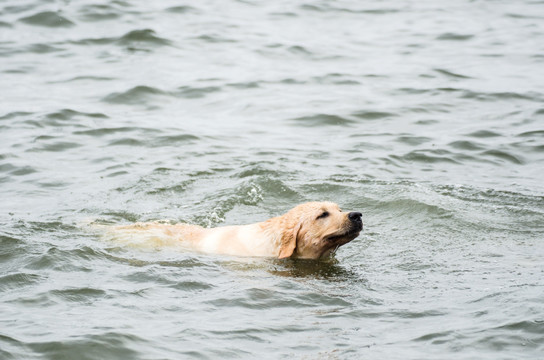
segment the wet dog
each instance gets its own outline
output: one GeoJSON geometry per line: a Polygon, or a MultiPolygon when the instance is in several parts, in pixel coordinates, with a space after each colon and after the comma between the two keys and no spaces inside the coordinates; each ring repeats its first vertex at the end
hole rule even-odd
{"type": "Polygon", "coordinates": [[[196,225],[180,224],[140,223],[124,226],[118,226],[111,228],[109,233],[113,238],[132,242],[134,238],[151,240],[156,247],[166,243],[170,245],[177,244],[200,252],[243,256],[262,256],[282,258],[293,258],[316,259],[328,256],[339,247],[349,242],[357,237],[363,228],[362,214],[358,212],[342,212],[337,204],[329,202],[309,202],[297,206],[281,216],[275,217],[262,222],[246,225],[239,225],[210,228],[204,228],[196,225]]]}

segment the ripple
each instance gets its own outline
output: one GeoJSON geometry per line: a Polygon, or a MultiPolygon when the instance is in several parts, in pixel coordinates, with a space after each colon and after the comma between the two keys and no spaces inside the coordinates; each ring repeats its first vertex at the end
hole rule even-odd
{"type": "Polygon", "coordinates": [[[391,113],[387,112],[375,111],[363,110],[353,113],[352,116],[362,119],[367,120],[377,120],[385,118],[394,117],[398,115],[391,113]]]}
{"type": "MultiPolygon", "coordinates": [[[[131,282],[138,284],[146,282],[157,284],[166,285],[167,287],[185,292],[194,293],[212,289],[215,287],[208,283],[201,281],[193,281],[189,280],[181,281],[177,278],[173,276],[169,276],[158,269],[147,269],[144,271],[138,270],[122,276],[122,278],[131,282]]],[[[183,266],[178,263],[179,268],[183,266]]]]}
{"type": "Polygon", "coordinates": [[[13,170],[18,168],[18,167],[10,163],[5,163],[0,165],[0,172],[9,172],[13,171],[13,170]]]}
{"type": "Polygon", "coordinates": [[[82,146],[82,144],[73,142],[63,141],[57,141],[57,142],[46,144],[40,147],[35,147],[28,150],[26,151],[33,152],[39,152],[43,151],[56,152],[60,152],[80,147],[82,146]]]}
{"type": "Polygon", "coordinates": [[[260,357],[263,353],[296,358],[362,358],[387,353],[410,358],[541,358],[542,348],[542,260],[544,203],[542,178],[544,95],[539,78],[544,57],[536,39],[542,38],[543,25],[534,16],[542,2],[442,2],[429,7],[422,3],[339,1],[265,2],[241,0],[226,3],[200,2],[4,0],[0,5],[2,103],[0,107],[0,318],[0,358],[99,359],[260,357]],[[103,225],[169,219],[209,226],[252,223],[279,214],[301,201],[328,199],[364,213],[365,232],[328,261],[312,261],[234,258],[172,250],[142,251],[103,241],[99,231],[69,225],[88,217],[103,225]],[[63,26],[23,22],[45,11],[70,21],[63,26]]]}
{"type": "Polygon", "coordinates": [[[449,33],[444,33],[440,35],[436,38],[437,40],[454,41],[465,41],[474,38],[474,35],[453,33],[447,32],[449,33]]]}
{"type": "Polygon", "coordinates": [[[455,141],[448,144],[448,146],[450,146],[456,149],[463,150],[473,151],[482,150],[483,146],[473,141],[459,140],[460,141],[455,141]]]}
{"type": "Polygon", "coordinates": [[[100,137],[104,136],[117,134],[122,133],[139,132],[144,133],[160,133],[161,131],[157,129],[151,128],[129,127],[116,127],[112,128],[98,128],[94,129],[77,131],[73,132],[73,134],[78,135],[85,135],[95,137],[100,137]]]}
{"type": "Polygon", "coordinates": [[[23,287],[33,285],[40,282],[44,278],[41,276],[36,274],[22,273],[12,273],[14,274],[2,275],[0,277],[0,291],[4,292],[5,291],[15,290],[23,287]]]}
{"type": "Polygon", "coordinates": [[[467,136],[479,138],[487,138],[498,137],[502,137],[502,134],[493,131],[487,130],[479,130],[474,132],[473,132],[466,135],[467,136]]]}
{"type": "Polygon", "coordinates": [[[493,189],[481,189],[463,186],[448,186],[444,185],[436,187],[437,193],[463,201],[467,205],[473,203],[479,205],[484,204],[494,209],[493,212],[495,218],[504,213],[505,220],[500,220],[501,224],[512,221],[516,224],[512,228],[520,227],[521,223],[526,228],[538,230],[542,230],[542,226],[541,219],[544,213],[542,206],[544,197],[525,194],[517,192],[505,191],[500,191],[493,189]]]}
{"type": "Polygon", "coordinates": [[[254,288],[249,288],[240,296],[236,296],[225,298],[220,297],[209,301],[208,303],[214,306],[221,307],[239,307],[247,309],[263,309],[286,308],[312,308],[320,305],[331,306],[350,306],[351,304],[346,300],[324,294],[313,293],[297,296],[297,298],[291,298],[282,294],[278,291],[254,288]]]}
{"type": "Polygon", "coordinates": [[[19,117],[30,115],[32,115],[32,113],[31,112],[17,111],[15,112],[11,112],[6,114],[2,116],[0,116],[0,120],[7,120],[19,117]]]}
{"type": "MultiPolygon", "coordinates": [[[[125,211],[104,211],[103,214],[107,216],[112,217],[112,221],[115,223],[129,222],[133,223],[134,222],[140,221],[140,217],[136,214],[131,212],[125,211]]],[[[122,188],[115,189],[120,192],[126,189],[123,188],[122,188]]]]}
{"type": "Polygon", "coordinates": [[[32,25],[50,27],[71,27],[75,25],[73,22],[62,16],[58,12],[46,11],[30,16],[19,19],[19,21],[32,25]]]}
{"type": "Polygon", "coordinates": [[[21,166],[23,167],[19,167],[12,171],[11,174],[17,176],[23,176],[28,175],[34,173],[35,173],[39,170],[37,170],[33,167],[29,166],[21,166]]]}
{"type": "Polygon", "coordinates": [[[291,120],[294,124],[306,127],[336,126],[349,126],[355,123],[354,121],[337,115],[325,114],[319,114],[315,115],[305,116],[293,119],[291,120]]]}
{"type": "Polygon", "coordinates": [[[474,348],[482,348],[499,352],[504,352],[507,348],[510,352],[517,348],[521,351],[526,351],[532,348],[537,349],[539,348],[539,343],[543,340],[542,337],[534,341],[523,336],[515,334],[502,333],[500,334],[484,335],[480,334],[470,346],[474,348]]]}
{"type": "Polygon", "coordinates": [[[52,83],[65,83],[81,81],[89,81],[87,80],[96,81],[108,81],[115,80],[115,78],[113,77],[96,76],[86,75],[81,75],[83,76],[78,76],[65,80],[55,81],[49,82],[52,83]]]}
{"type": "Polygon", "coordinates": [[[57,290],[53,290],[49,291],[49,294],[65,301],[71,302],[84,303],[98,299],[106,298],[106,292],[103,290],[94,288],[86,287],[81,287],[79,288],[69,288],[57,290]]]}
{"type": "Polygon", "coordinates": [[[499,150],[489,150],[481,153],[481,155],[488,157],[492,157],[496,159],[503,160],[511,163],[520,165],[525,163],[525,162],[522,157],[503,151],[499,150]]]}
{"type": "Polygon", "coordinates": [[[78,40],[73,40],[67,41],[68,44],[81,45],[87,46],[88,45],[102,45],[115,44],[115,42],[120,38],[112,37],[106,37],[102,38],[86,38],[78,40]]]}
{"type": "Polygon", "coordinates": [[[400,216],[412,217],[416,216],[421,221],[428,221],[426,220],[432,217],[445,218],[449,218],[453,216],[453,214],[451,210],[435,205],[428,204],[420,200],[407,198],[398,198],[400,199],[387,200],[381,201],[380,207],[396,218],[400,216]]]}
{"type": "Polygon", "coordinates": [[[423,335],[412,340],[415,341],[431,341],[432,344],[440,344],[449,341],[451,341],[452,335],[456,334],[455,333],[454,331],[444,331],[440,332],[435,332],[423,335]]]}
{"type": "Polygon", "coordinates": [[[222,91],[220,87],[213,86],[205,87],[199,87],[183,86],[178,88],[178,92],[175,94],[184,98],[192,99],[197,98],[202,98],[208,94],[217,92],[222,91]]]}
{"type": "Polygon", "coordinates": [[[239,172],[235,174],[236,177],[241,178],[264,176],[269,177],[278,176],[279,174],[277,170],[273,170],[268,168],[261,165],[249,164],[251,165],[246,166],[239,172]]]}
{"type": "Polygon", "coordinates": [[[226,85],[239,89],[252,89],[260,87],[260,86],[259,82],[255,81],[253,81],[249,82],[231,83],[230,83],[226,85]]]}
{"type": "Polygon", "coordinates": [[[534,131],[529,131],[521,133],[516,136],[520,137],[544,137],[544,130],[532,130],[534,131]]]}
{"type": "Polygon", "coordinates": [[[147,145],[145,141],[133,138],[123,138],[121,139],[117,139],[112,141],[108,143],[108,146],[129,146],[140,147],[144,147],[147,145]]]}
{"type": "Polygon", "coordinates": [[[150,190],[146,191],[146,194],[151,195],[157,195],[166,194],[164,195],[170,196],[174,194],[180,194],[184,193],[187,189],[193,182],[194,181],[185,181],[181,183],[169,186],[164,186],[156,187],[150,190]]]}
{"type": "Polygon", "coordinates": [[[100,118],[104,119],[109,118],[105,114],[99,113],[90,113],[80,112],[75,110],[69,109],[62,109],[62,110],[47,114],[45,117],[46,119],[55,120],[64,120],[62,121],[70,120],[78,116],[83,116],[93,118],[100,118]]]}
{"type": "Polygon", "coordinates": [[[82,14],[80,17],[82,20],[91,22],[111,20],[120,18],[122,14],[121,12],[111,5],[105,4],[93,4],[80,7],[80,13],[82,14]]]}
{"type": "Polygon", "coordinates": [[[134,48],[137,46],[145,45],[152,46],[167,46],[173,43],[169,40],[156,36],[155,30],[149,29],[137,29],[129,32],[119,37],[88,38],[68,41],[69,44],[82,45],[107,45],[112,44],[127,47],[134,48]]]}
{"type": "Polygon", "coordinates": [[[396,13],[400,11],[399,9],[391,8],[383,8],[361,9],[357,9],[337,7],[332,6],[328,4],[326,5],[322,4],[318,5],[312,4],[304,4],[300,6],[300,9],[309,11],[313,11],[326,13],[335,12],[358,14],[381,15],[391,14],[396,13]]]}
{"type": "MultiPolygon", "coordinates": [[[[27,348],[50,359],[70,359],[75,357],[80,357],[84,353],[86,358],[115,359],[140,359],[142,354],[133,349],[145,345],[149,341],[127,333],[113,332],[99,333],[101,334],[74,335],[61,341],[33,342],[29,342],[25,344],[27,348]]],[[[147,346],[152,347],[149,343],[147,346]]]]}
{"type": "Polygon", "coordinates": [[[71,232],[79,228],[74,225],[59,221],[28,221],[26,222],[19,222],[18,225],[26,229],[31,229],[32,231],[51,232],[58,231],[67,232],[71,232]]]}
{"type": "Polygon", "coordinates": [[[124,92],[118,92],[112,93],[103,98],[102,101],[110,103],[119,104],[125,104],[129,105],[145,103],[145,102],[154,98],[158,96],[166,96],[170,94],[154,87],[139,85],[128,90],[124,92]]]}
{"type": "Polygon", "coordinates": [[[328,11],[328,9],[324,8],[324,7],[311,4],[304,4],[299,7],[303,10],[315,11],[320,12],[328,11]]]}
{"type": "Polygon", "coordinates": [[[119,38],[116,42],[121,45],[132,45],[140,43],[144,43],[156,45],[170,45],[171,41],[159,37],[155,35],[155,31],[151,29],[143,29],[141,30],[133,30],[119,38]]]}
{"type": "Polygon", "coordinates": [[[65,50],[62,48],[46,44],[34,44],[25,48],[25,52],[32,53],[41,54],[45,54],[63,51],[65,50]]]}
{"type": "Polygon", "coordinates": [[[263,202],[265,198],[272,196],[278,200],[285,199],[292,203],[293,198],[300,199],[300,195],[281,180],[276,178],[264,175],[246,177],[237,185],[225,190],[221,190],[209,195],[207,201],[211,201],[213,205],[206,210],[205,213],[194,216],[190,222],[207,227],[216,226],[225,221],[226,214],[238,206],[256,206],[263,202]]]}
{"type": "Polygon", "coordinates": [[[211,44],[218,43],[232,43],[239,42],[236,40],[227,38],[223,36],[215,34],[205,34],[192,38],[206,43],[213,43],[211,44]]]}
{"type": "Polygon", "coordinates": [[[299,55],[309,56],[313,55],[313,53],[304,47],[299,45],[294,45],[296,46],[291,46],[287,48],[288,51],[294,54],[299,55]]]}
{"type": "Polygon", "coordinates": [[[147,147],[151,148],[158,147],[174,146],[178,147],[187,144],[191,144],[200,139],[199,137],[191,134],[183,134],[167,135],[155,137],[151,137],[151,133],[162,133],[162,131],[154,129],[151,129],[147,132],[140,128],[135,128],[130,130],[126,129],[123,130],[115,129],[111,132],[112,129],[101,129],[82,131],[84,132],[77,132],[82,135],[88,135],[96,137],[100,137],[112,134],[126,132],[137,131],[142,134],[142,138],[130,137],[117,138],[109,142],[107,146],[124,146],[147,147]]]}
{"type": "Polygon", "coordinates": [[[0,355],[2,358],[7,360],[16,359],[28,358],[28,355],[25,346],[24,342],[18,340],[12,337],[0,333],[0,344],[2,344],[2,348],[0,348],[0,355]]]}
{"type": "Polygon", "coordinates": [[[454,160],[452,153],[446,150],[427,150],[421,149],[423,150],[415,150],[406,154],[401,156],[395,155],[388,156],[396,160],[401,160],[404,162],[417,162],[433,164],[434,163],[445,163],[458,164],[458,161],[454,160]]]}
{"type": "Polygon", "coordinates": [[[313,77],[315,78],[312,79],[318,83],[319,83],[339,85],[358,85],[362,84],[358,81],[353,79],[348,75],[337,73],[331,73],[324,76],[313,77]]]}
{"type": "Polygon", "coordinates": [[[13,249],[19,246],[24,244],[24,241],[18,238],[6,235],[0,235],[0,246],[1,244],[0,251],[2,251],[8,249],[13,249]]]}
{"type": "Polygon", "coordinates": [[[539,101],[543,100],[539,94],[535,93],[529,93],[525,94],[510,92],[499,92],[495,93],[483,92],[479,92],[464,90],[462,94],[461,98],[469,99],[473,99],[481,101],[487,101],[510,100],[518,100],[539,101]]]}
{"type": "Polygon", "coordinates": [[[287,78],[279,81],[280,84],[285,84],[292,85],[299,84],[301,85],[307,83],[304,81],[298,80],[291,78],[287,78]]]}
{"type": "Polygon", "coordinates": [[[15,5],[11,5],[5,6],[2,10],[2,12],[4,12],[8,14],[15,14],[24,12],[32,10],[36,8],[39,4],[40,3],[28,3],[30,4],[19,5],[21,4],[15,5]]]}
{"type": "MultiPolygon", "coordinates": [[[[272,262],[273,267],[268,270],[269,273],[286,278],[301,279],[310,279],[325,280],[338,283],[348,282],[361,284],[365,285],[367,281],[355,272],[339,264],[335,258],[330,258],[317,261],[311,261],[300,259],[276,260],[272,262]]],[[[370,299],[365,299],[370,301],[370,299]]]]}
{"type": "Polygon", "coordinates": [[[180,14],[193,13],[197,12],[196,8],[186,5],[179,5],[181,6],[176,6],[170,7],[164,10],[167,12],[180,14]]]}
{"type": "Polygon", "coordinates": [[[450,71],[443,69],[433,69],[437,72],[443,75],[445,75],[452,78],[463,79],[471,79],[471,77],[463,75],[450,71]]]}
{"type": "Polygon", "coordinates": [[[544,340],[544,321],[540,320],[541,321],[529,320],[521,321],[506,324],[495,328],[496,329],[503,330],[501,329],[508,330],[520,331],[528,333],[540,335],[544,340]]]}
{"type": "Polygon", "coordinates": [[[400,136],[395,140],[412,146],[416,146],[432,141],[432,139],[427,137],[418,136],[406,135],[402,135],[404,136],[400,136]]]}
{"type": "Polygon", "coordinates": [[[195,135],[187,134],[178,134],[176,135],[172,135],[162,136],[155,138],[152,142],[152,146],[179,146],[183,144],[193,143],[195,141],[201,139],[195,135]]]}
{"type": "Polygon", "coordinates": [[[403,318],[409,318],[416,319],[430,317],[441,317],[448,314],[446,312],[439,310],[426,310],[422,311],[395,311],[391,312],[403,318]]]}

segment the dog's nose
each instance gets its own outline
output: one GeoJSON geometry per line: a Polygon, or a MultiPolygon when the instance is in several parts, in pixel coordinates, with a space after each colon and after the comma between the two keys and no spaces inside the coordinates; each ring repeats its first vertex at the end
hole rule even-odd
{"type": "Polygon", "coordinates": [[[351,221],[356,222],[361,221],[362,214],[359,212],[350,212],[348,215],[348,217],[351,221]]]}

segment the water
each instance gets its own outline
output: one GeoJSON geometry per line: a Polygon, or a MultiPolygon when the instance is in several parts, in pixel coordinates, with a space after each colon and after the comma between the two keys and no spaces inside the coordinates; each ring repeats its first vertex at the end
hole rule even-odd
{"type": "Polygon", "coordinates": [[[205,358],[398,359],[539,359],[544,352],[544,3],[540,1],[371,1],[264,2],[254,1],[9,1],[0,2],[0,359],[146,359],[205,358]],[[111,224],[158,220],[213,226],[261,221],[308,200],[332,200],[344,209],[362,211],[366,229],[328,261],[300,261],[203,255],[165,249],[131,249],[110,244],[82,225],[91,220],[111,224]]]}

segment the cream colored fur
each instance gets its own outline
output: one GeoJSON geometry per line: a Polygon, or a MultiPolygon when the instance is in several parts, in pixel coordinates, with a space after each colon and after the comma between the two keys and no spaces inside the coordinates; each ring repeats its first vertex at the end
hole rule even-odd
{"type": "Polygon", "coordinates": [[[200,252],[241,256],[260,256],[284,258],[291,257],[315,259],[329,255],[333,250],[357,237],[362,228],[362,223],[358,224],[350,220],[347,213],[340,210],[336,204],[328,202],[311,202],[296,206],[285,214],[262,222],[246,225],[239,225],[210,228],[204,228],[196,225],[180,224],[173,225],[157,223],[138,223],[130,225],[112,227],[108,232],[108,237],[115,241],[136,246],[152,246],[156,247],[171,246],[178,246],[200,252]]]}

